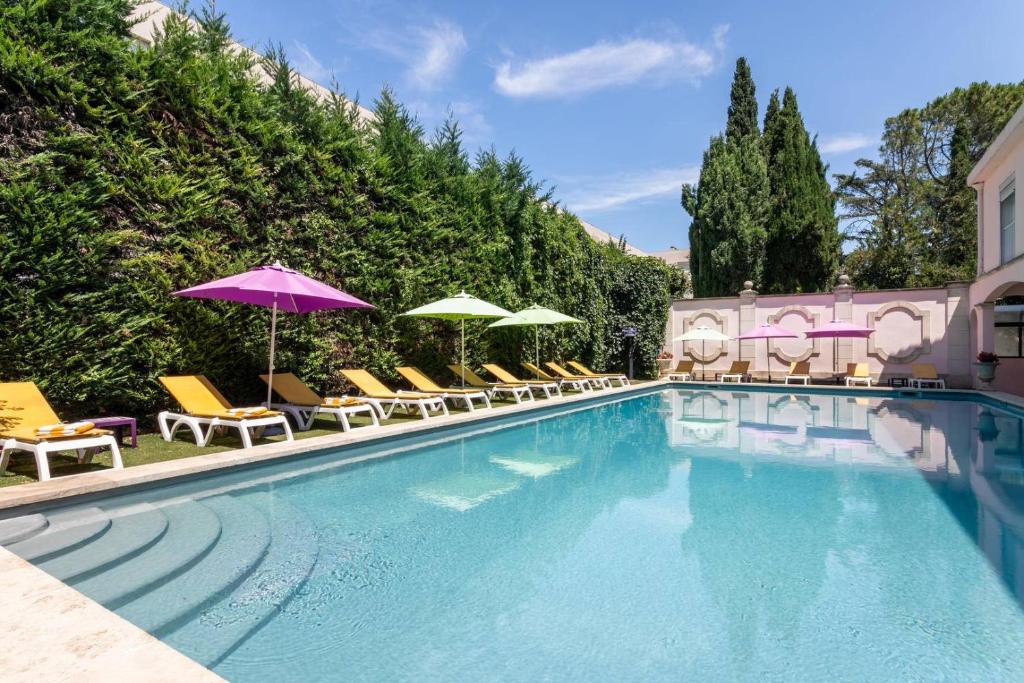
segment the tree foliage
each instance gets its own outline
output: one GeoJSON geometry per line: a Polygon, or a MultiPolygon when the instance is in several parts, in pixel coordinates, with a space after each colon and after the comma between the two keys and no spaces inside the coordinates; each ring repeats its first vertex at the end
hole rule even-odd
{"type": "Polygon", "coordinates": [[[767,236],[764,275],[761,281],[761,292],[778,293],[820,291],[830,284],[837,268],[840,252],[840,237],[835,210],[835,200],[826,178],[826,168],[804,125],[794,92],[787,86],[780,105],[777,91],[772,94],[766,113],[763,137],[763,146],[766,158],[770,200],[766,230],[767,236]]]}
{"type": "MultiPolygon", "coordinates": [[[[140,48],[128,35],[129,0],[23,0],[0,5],[0,324],[0,371],[5,379],[31,378],[61,407],[79,415],[110,411],[144,415],[167,403],[154,378],[165,373],[204,372],[235,401],[250,401],[261,395],[257,377],[266,364],[268,311],[243,305],[176,299],[170,291],[277,260],[376,304],[373,311],[285,316],[279,321],[278,367],[291,369],[323,391],[339,389],[339,368],[361,365],[392,379],[398,362],[414,363],[442,377],[458,343],[454,325],[402,318],[400,312],[464,288],[513,311],[537,301],[586,321],[543,336],[546,357],[577,357],[600,368],[624,368],[620,329],[625,321],[640,328],[638,369],[653,374],[667,315],[670,273],[663,264],[590,241],[575,216],[561,210],[519,157],[486,150],[470,157],[454,120],[429,135],[387,89],[380,94],[368,125],[340,93],[324,101],[299,86],[282,50],[274,48],[257,64],[249,54],[231,51],[225,18],[207,9],[196,15],[197,26],[172,16],[151,48],[140,48]],[[254,68],[267,72],[269,85],[253,77],[254,68]]],[[[486,331],[481,323],[467,327],[471,363],[493,360],[514,365],[532,348],[524,330],[486,331]]]]}
{"type": "Polygon", "coordinates": [[[965,185],[967,174],[1024,99],[1024,83],[994,85],[983,82],[956,89],[919,108],[907,109],[886,121],[877,159],[858,159],[854,173],[836,175],[838,197],[842,207],[841,217],[850,220],[849,234],[857,246],[845,259],[844,267],[861,287],[888,288],[941,285],[950,280],[969,279],[975,274],[976,246],[976,226],[973,191],[965,185]]]}

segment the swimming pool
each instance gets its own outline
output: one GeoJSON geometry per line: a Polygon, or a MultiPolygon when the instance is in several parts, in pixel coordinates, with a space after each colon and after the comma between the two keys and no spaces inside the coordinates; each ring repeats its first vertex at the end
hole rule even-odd
{"type": "Polygon", "coordinates": [[[1024,671],[1024,545],[1024,458],[1021,415],[982,402],[871,394],[673,388],[573,410],[344,451],[345,456],[393,451],[395,456],[341,467],[331,452],[42,511],[0,522],[0,542],[230,680],[657,680],[958,679],[1010,680],[1024,671]]]}

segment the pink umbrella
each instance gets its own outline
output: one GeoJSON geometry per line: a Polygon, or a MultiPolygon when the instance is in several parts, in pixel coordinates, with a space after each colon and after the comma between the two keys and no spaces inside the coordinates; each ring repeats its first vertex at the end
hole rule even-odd
{"type": "Polygon", "coordinates": [[[807,338],[834,338],[834,371],[837,371],[837,352],[838,338],[868,338],[874,331],[874,329],[860,326],[840,320],[834,320],[829,323],[809,330],[804,333],[807,338]]]}
{"type": "Polygon", "coordinates": [[[315,280],[276,262],[272,265],[259,266],[243,273],[213,281],[175,292],[172,295],[187,297],[222,300],[268,307],[272,309],[268,391],[267,404],[271,401],[276,334],[276,319],[278,309],[295,313],[306,313],[318,310],[345,308],[373,308],[373,306],[353,296],[315,280]]]}
{"type": "Polygon", "coordinates": [[[780,326],[766,323],[745,333],[739,335],[735,338],[739,340],[752,339],[764,339],[765,341],[768,366],[768,378],[770,384],[771,382],[771,357],[769,352],[769,339],[778,338],[798,338],[798,334],[780,326]]]}

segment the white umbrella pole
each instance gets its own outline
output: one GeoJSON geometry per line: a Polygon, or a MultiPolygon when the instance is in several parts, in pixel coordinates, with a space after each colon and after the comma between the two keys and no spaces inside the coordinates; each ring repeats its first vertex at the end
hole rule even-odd
{"type": "Polygon", "coordinates": [[[766,350],[766,358],[768,373],[768,383],[771,384],[771,363],[769,345],[769,341],[767,337],[765,338],[766,350]]]}
{"type": "Polygon", "coordinates": [[[275,345],[276,335],[277,301],[278,294],[275,291],[272,311],[271,332],[269,358],[268,374],[267,407],[270,407],[272,396],[272,389],[274,366],[275,345]]]}
{"type": "Polygon", "coordinates": [[[465,363],[465,320],[464,318],[460,320],[461,324],[461,358],[462,370],[460,374],[462,384],[462,388],[465,388],[465,374],[466,370],[465,363]]]}
{"type": "Polygon", "coordinates": [[[538,368],[540,364],[539,361],[539,325],[535,325],[535,363],[538,368]]]}

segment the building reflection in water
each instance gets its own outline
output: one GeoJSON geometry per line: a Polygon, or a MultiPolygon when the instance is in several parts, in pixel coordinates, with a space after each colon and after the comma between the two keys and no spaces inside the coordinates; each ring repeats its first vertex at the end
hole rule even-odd
{"type": "MultiPolygon", "coordinates": [[[[676,390],[663,393],[662,411],[670,446],[692,456],[717,461],[720,468],[731,462],[739,477],[769,479],[767,464],[844,472],[842,466],[856,473],[874,472],[923,477],[1002,578],[1019,602],[1024,606],[1024,423],[1023,416],[995,406],[955,400],[924,400],[919,398],[840,395],[806,392],[676,390]]],[[[839,520],[826,514],[818,520],[817,532],[828,535],[839,520]]],[[[755,499],[750,510],[739,509],[745,503],[733,501],[735,515],[764,513],[755,499]]],[[[700,495],[700,464],[692,472],[693,495],[700,495]]],[[[728,566],[714,568],[720,574],[729,572],[728,566]]],[[[764,500],[768,492],[760,491],[756,497],[764,500]]],[[[756,542],[737,537],[738,544],[756,542]]],[[[788,512],[799,514],[799,505],[788,512]]]]}

